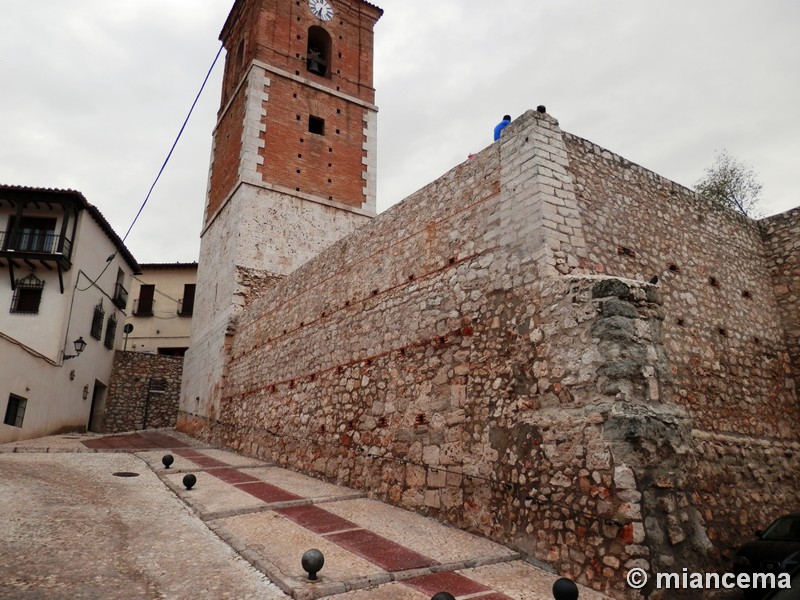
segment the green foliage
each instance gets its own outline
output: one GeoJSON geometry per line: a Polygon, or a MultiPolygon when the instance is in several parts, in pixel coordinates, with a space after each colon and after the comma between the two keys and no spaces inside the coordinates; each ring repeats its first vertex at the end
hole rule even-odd
{"type": "Polygon", "coordinates": [[[718,204],[738,211],[751,218],[757,218],[763,215],[760,207],[762,186],[752,169],[749,165],[732,157],[724,149],[717,153],[714,163],[705,169],[705,175],[695,184],[695,188],[698,193],[718,204]]]}

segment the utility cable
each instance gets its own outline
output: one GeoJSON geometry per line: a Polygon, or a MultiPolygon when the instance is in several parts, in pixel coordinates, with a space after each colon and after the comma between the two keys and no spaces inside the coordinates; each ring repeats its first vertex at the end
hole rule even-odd
{"type": "Polygon", "coordinates": [[[223,49],[223,45],[221,45],[209,69],[193,103],[168,154],[146,196],[140,208],[123,238],[122,241],[124,243],[141,214],[151,195],[163,172],[172,155],[174,150],[177,145],[199,99],[223,49]]]}
{"type": "MultiPolygon", "coordinates": [[[[190,108],[188,113],[168,153],[144,200],[127,231],[121,240],[123,244],[133,228],[149,200],[179,141],[204,89],[221,54],[224,46],[221,44],[217,53],[190,108]]],[[[96,278],[92,280],[89,286],[83,289],[77,288],[80,291],[86,291],[92,287],[102,276],[108,268],[113,260],[119,252],[118,248],[107,260],[107,264],[96,278]]]]}

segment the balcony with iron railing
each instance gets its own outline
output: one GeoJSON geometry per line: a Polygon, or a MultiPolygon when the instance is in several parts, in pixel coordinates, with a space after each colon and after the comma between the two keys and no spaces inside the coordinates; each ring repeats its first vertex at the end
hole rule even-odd
{"type": "Polygon", "coordinates": [[[133,300],[132,307],[131,311],[133,316],[140,317],[150,317],[154,316],[153,307],[155,303],[151,300],[147,300],[143,301],[140,297],[133,300]]]}
{"type": "Polygon", "coordinates": [[[194,301],[194,297],[190,297],[188,298],[183,298],[179,299],[178,304],[178,308],[177,315],[184,317],[191,317],[193,314],[194,301]]]}
{"type": "Polygon", "coordinates": [[[57,262],[63,270],[69,270],[71,266],[71,260],[72,242],[67,237],[48,230],[32,230],[28,229],[16,230],[0,231],[0,257],[11,261],[17,259],[21,261],[30,261],[57,262]]]}

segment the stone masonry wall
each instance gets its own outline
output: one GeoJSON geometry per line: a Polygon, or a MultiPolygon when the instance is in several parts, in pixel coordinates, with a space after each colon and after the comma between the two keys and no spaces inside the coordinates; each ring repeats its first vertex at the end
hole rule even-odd
{"type": "MultiPolygon", "coordinates": [[[[781,514],[797,509],[800,497],[794,482],[797,475],[797,432],[800,425],[800,412],[790,358],[796,355],[797,339],[791,332],[798,318],[797,279],[798,210],[757,223],[733,212],[716,208],[693,192],[581,138],[565,134],[590,259],[581,265],[593,272],[646,280],[657,274],[664,307],[663,341],[669,358],[674,390],[668,402],[684,407],[691,418],[695,470],[690,470],[683,487],[692,509],[698,515],[713,546],[709,559],[718,572],[730,567],[731,551],[781,514]]],[[[663,536],[677,548],[682,538],[650,526],[647,533],[654,541],[663,536]]],[[[665,554],[660,564],[670,568],[673,558],[665,554]]]]}
{"type": "Polygon", "coordinates": [[[528,113],[513,123],[501,140],[328,249],[247,303],[237,318],[219,405],[183,409],[178,427],[231,448],[368,491],[371,495],[436,517],[517,548],[581,582],[621,597],[633,597],[623,581],[626,571],[638,565],[652,571],[727,567],[725,553],[768,514],[799,502],[790,460],[797,455],[797,406],[776,303],[758,228],[732,215],[711,213],[693,194],[574,136],[563,135],[551,116],[528,113]],[[739,487],[729,498],[720,491],[733,481],[739,487]],[[662,279],[658,286],[643,283],[658,272],[662,279]]]}
{"type": "Polygon", "coordinates": [[[177,419],[183,361],[182,357],[175,357],[133,352],[116,351],[112,375],[107,397],[104,421],[104,433],[114,433],[153,428],[174,427],[177,419]]]}
{"type": "Polygon", "coordinates": [[[800,410],[792,384],[786,383],[791,374],[785,343],[779,302],[776,298],[758,223],[731,211],[718,209],[696,194],[594,144],[571,135],[565,135],[570,152],[570,170],[575,178],[585,236],[590,248],[589,267],[591,271],[647,281],[657,274],[667,316],[664,330],[665,344],[673,364],[676,389],[675,401],[688,408],[696,427],[708,431],[796,439],[800,410]]]}
{"type": "Polygon", "coordinates": [[[795,383],[800,379],[800,210],[796,209],[786,213],[768,218],[760,222],[765,240],[769,269],[773,279],[775,297],[779,307],[784,331],[784,339],[791,358],[795,383]]]}

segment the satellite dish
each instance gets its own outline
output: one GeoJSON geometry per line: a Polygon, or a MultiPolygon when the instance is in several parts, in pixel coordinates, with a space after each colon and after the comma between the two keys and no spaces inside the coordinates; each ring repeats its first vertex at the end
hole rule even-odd
{"type": "Polygon", "coordinates": [[[134,328],[133,324],[129,323],[128,323],[124,326],[123,330],[125,334],[130,334],[134,329],[134,328]]]}

